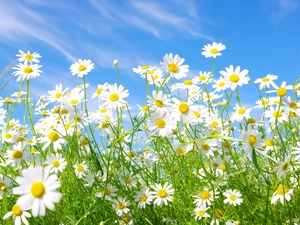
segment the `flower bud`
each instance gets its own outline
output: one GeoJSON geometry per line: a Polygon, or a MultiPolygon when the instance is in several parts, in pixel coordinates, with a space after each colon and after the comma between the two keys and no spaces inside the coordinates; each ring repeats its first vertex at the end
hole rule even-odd
{"type": "Polygon", "coordinates": [[[113,62],[114,66],[118,66],[119,62],[118,59],[115,59],[113,62]]]}

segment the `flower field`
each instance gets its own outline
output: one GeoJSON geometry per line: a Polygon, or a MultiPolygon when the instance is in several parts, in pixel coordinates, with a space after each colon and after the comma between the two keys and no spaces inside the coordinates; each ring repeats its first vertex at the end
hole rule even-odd
{"type": "Polygon", "coordinates": [[[98,84],[92,95],[88,95],[88,80],[95,66],[92,60],[79,60],[70,66],[71,79],[82,79],[82,85],[75,87],[65,87],[60,82],[38,99],[32,98],[30,81],[42,75],[41,56],[37,53],[19,51],[18,61],[8,73],[12,74],[20,84],[20,91],[0,98],[0,136],[1,140],[0,161],[0,216],[3,220],[2,224],[57,224],[61,225],[122,224],[152,225],[163,224],[224,224],[229,225],[250,224],[254,225],[269,224],[300,224],[300,138],[299,134],[300,116],[300,79],[291,84],[277,82],[278,76],[271,74],[252,80],[247,69],[230,65],[219,72],[215,70],[218,59],[226,48],[223,43],[214,43],[203,46],[202,56],[212,60],[212,71],[200,71],[197,76],[191,78],[189,65],[185,65],[185,59],[176,54],[165,54],[158,65],[144,65],[133,68],[133,73],[145,82],[145,91],[139,98],[144,99],[145,105],[129,105],[130,92],[123,83],[118,60],[113,61],[119,82],[98,84]],[[256,87],[257,92],[251,95],[253,102],[251,107],[245,104],[241,90],[249,85],[256,87]],[[23,113],[21,117],[16,117],[16,110],[23,113]],[[90,111],[91,104],[96,106],[96,110],[90,111]]]}

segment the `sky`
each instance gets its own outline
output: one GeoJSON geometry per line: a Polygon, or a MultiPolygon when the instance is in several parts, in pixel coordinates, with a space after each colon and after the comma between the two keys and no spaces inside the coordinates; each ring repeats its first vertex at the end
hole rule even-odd
{"type": "MultiPolygon", "coordinates": [[[[215,76],[220,77],[219,71],[231,65],[239,66],[243,69],[248,69],[250,78],[254,80],[269,74],[279,75],[279,79],[276,83],[280,85],[284,80],[291,84],[300,76],[300,0],[189,0],[167,0],[163,1],[153,0],[63,0],[18,0],[0,0],[0,71],[15,60],[19,50],[37,52],[42,56],[41,61],[43,73],[40,77],[33,79],[31,83],[33,97],[37,99],[41,95],[54,88],[56,84],[62,83],[64,87],[72,88],[82,83],[82,79],[71,75],[69,71],[69,66],[79,59],[91,59],[95,65],[95,69],[86,77],[90,87],[91,93],[96,90],[97,84],[110,83],[120,83],[113,62],[114,58],[119,60],[119,66],[125,87],[129,89],[130,94],[128,101],[133,104],[145,104],[145,81],[132,71],[133,67],[144,65],[159,65],[166,53],[178,54],[185,59],[185,64],[190,66],[189,78],[199,75],[199,71],[211,71],[212,59],[201,55],[203,46],[214,42],[220,42],[226,45],[226,49],[216,61],[215,76]]],[[[4,97],[19,89],[20,85],[14,77],[0,94],[4,97]]],[[[243,94],[246,102],[250,102],[253,97],[252,89],[245,88],[243,94]]],[[[0,87],[4,81],[13,71],[9,71],[0,81],[0,87]]]]}

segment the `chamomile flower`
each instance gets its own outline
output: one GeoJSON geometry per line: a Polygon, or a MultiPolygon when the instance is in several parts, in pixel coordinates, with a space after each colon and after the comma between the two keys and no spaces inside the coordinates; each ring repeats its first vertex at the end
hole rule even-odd
{"type": "Polygon", "coordinates": [[[18,76],[17,80],[16,80],[17,82],[22,81],[28,80],[34,78],[41,75],[39,74],[43,72],[42,71],[38,69],[42,67],[43,66],[36,64],[28,65],[24,63],[24,64],[21,63],[11,69],[13,69],[18,70],[14,72],[13,73],[14,76],[18,76]]]}
{"type": "Polygon", "coordinates": [[[71,92],[68,92],[63,98],[62,96],[61,102],[64,103],[69,106],[76,106],[82,102],[84,101],[84,93],[81,89],[77,88],[73,88],[71,92]]]}
{"type": "Polygon", "coordinates": [[[215,152],[218,145],[217,140],[213,139],[209,139],[205,140],[199,141],[198,145],[200,149],[201,151],[202,149],[202,152],[203,156],[207,157],[212,156],[214,156],[214,152],[215,152]]]}
{"type": "Polygon", "coordinates": [[[44,143],[42,150],[45,150],[51,143],[53,147],[55,151],[56,151],[62,148],[62,145],[66,143],[65,139],[63,139],[59,133],[53,130],[51,130],[46,133],[46,131],[44,135],[44,136],[38,139],[39,141],[44,143]]]}
{"type": "Polygon", "coordinates": [[[283,97],[287,95],[289,89],[290,90],[293,88],[289,85],[286,85],[286,84],[285,80],[284,83],[283,81],[280,87],[275,84],[275,83],[271,85],[275,88],[275,90],[267,91],[267,93],[276,93],[278,97],[283,97]]]}
{"type": "Polygon", "coordinates": [[[147,96],[148,100],[147,101],[148,104],[150,109],[151,110],[157,113],[157,112],[159,113],[160,112],[161,113],[169,111],[171,105],[169,96],[162,93],[164,92],[161,91],[157,92],[154,90],[153,89],[152,94],[153,98],[149,96],[147,96]]]}
{"type": "Polygon", "coordinates": [[[284,161],[282,161],[278,160],[277,162],[278,166],[275,167],[275,168],[278,178],[285,177],[286,177],[286,173],[291,170],[291,154],[289,154],[284,161]]]}
{"type": "Polygon", "coordinates": [[[242,195],[239,191],[235,190],[233,190],[229,189],[231,190],[227,190],[222,194],[227,198],[224,201],[225,204],[229,203],[230,204],[234,206],[239,205],[243,203],[242,195]]]}
{"type": "Polygon", "coordinates": [[[253,148],[259,148],[263,146],[264,142],[265,141],[261,138],[262,136],[261,132],[260,134],[256,129],[254,129],[250,126],[249,125],[246,131],[244,129],[241,133],[241,139],[245,141],[242,147],[243,148],[245,152],[245,156],[250,158],[252,160],[253,148]]]}
{"type": "Polygon", "coordinates": [[[180,121],[184,124],[188,124],[195,120],[196,118],[196,114],[195,116],[194,111],[196,111],[196,106],[192,105],[192,102],[190,101],[185,102],[181,100],[175,99],[177,98],[172,98],[172,100],[174,103],[172,107],[171,108],[172,116],[176,121],[180,121]]]}
{"type": "Polygon", "coordinates": [[[106,91],[102,94],[103,96],[103,102],[104,102],[102,106],[105,107],[107,107],[113,109],[122,108],[124,104],[125,105],[127,104],[126,99],[129,95],[128,90],[125,90],[124,86],[122,85],[117,86],[116,82],[112,85],[108,85],[108,87],[106,91]]]}
{"type": "Polygon", "coordinates": [[[137,192],[136,191],[135,200],[138,204],[138,208],[142,209],[146,207],[146,206],[151,204],[153,199],[152,198],[150,194],[149,188],[147,188],[137,192]]]}
{"type": "Polygon", "coordinates": [[[180,79],[187,76],[187,74],[189,71],[189,66],[187,65],[182,65],[185,60],[185,59],[180,57],[176,54],[173,58],[173,54],[171,53],[169,54],[165,54],[165,57],[164,55],[163,60],[165,61],[160,63],[163,69],[165,69],[169,74],[170,72],[170,76],[175,78],[176,79],[180,79]]]}
{"type": "Polygon", "coordinates": [[[212,44],[208,44],[204,46],[205,47],[201,49],[204,50],[201,54],[205,56],[206,58],[210,57],[217,58],[215,57],[220,56],[223,55],[219,52],[221,51],[227,48],[226,47],[226,46],[221,43],[219,43],[213,42],[212,44]]]}
{"type": "Polygon", "coordinates": [[[252,109],[253,108],[243,107],[242,107],[236,103],[236,106],[234,108],[235,112],[233,114],[232,112],[231,118],[232,122],[236,121],[241,122],[245,119],[243,118],[247,119],[250,118],[250,113],[252,109]]]}
{"type": "Polygon", "coordinates": [[[269,118],[269,123],[273,125],[275,125],[277,123],[282,123],[286,121],[287,121],[288,116],[287,115],[283,110],[278,108],[274,109],[275,108],[271,107],[269,109],[264,111],[266,119],[267,118],[269,118]]]}
{"type": "Polygon", "coordinates": [[[216,92],[219,92],[223,90],[223,91],[227,89],[228,88],[227,83],[224,77],[220,77],[220,79],[212,81],[215,83],[211,86],[215,89],[216,92]]]}
{"type": "Polygon", "coordinates": [[[0,199],[1,201],[2,197],[7,190],[7,189],[10,185],[11,181],[9,178],[5,177],[4,178],[2,174],[0,174],[0,199]]]}
{"type": "Polygon", "coordinates": [[[64,158],[63,158],[61,154],[55,153],[57,154],[53,154],[49,156],[48,155],[46,162],[47,164],[50,168],[50,173],[54,172],[54,173],[58,174],[58,172],[63,172],[67,164],[67,163],[64,158]]]}
{"type": "Polygon", "coordinates": [[[91,98],[94,99],[92,98],[98,97],[96,98],[101,99],[102,95],[104,92],[105,91],[106,91],[108,87],[108,83],[104,83],[106,84],[101,85],[103,84],[98,84],[97,87],[96,91],[94,92],[91,98]]]}
{"type": "Polygon", "coordinates": [[[19,131],[18,133],[17,131],[12,129],[6,130],[7,129],[2,129],[1,131],[2,139],[0,139],[4,142],[12,144],[16,143],[17,139],[19,135],[19,131]]]}
{"type": "Polygon", "coordinates": [[[206,206],[210,206],[215,199],[219,197],[219,195],[218,197],[219,192],[211,190],[207,189],[209,188],[204,187],[203,190],[197,195],[192,197],[195,198],[195,199],[193,203],[196,204],[197,207],[206,206]]]}
{"type": "Polygon", "coordinates": [[[39,58],[41,58],[40,54],[36,53],[37,52],[32,53],[31,54],[28,50],[27,53],[22,51],[23,50],[19,50],[19,53],[21,53],[16,55],[18,58],[19,56],[18,61],[20,62],[24,62],[24,64],[28,65],[30,63],[40,63],[39,58]]]}
{"type": "Polygon", "coordinates": [[[74,165],[75,171],[76,176],[80,179],[86,176],[86,175],[88,171],[88,167],[85,163],[85,161],[84,161],[80,163],[77,163],[74,165]]]}
{"type": "Polygon", "coordinates": [[[118,199],[114,200],[113,200],[115,211],[116,209],[116,213],[118,216],[122,216],[128,213],[131,210],[127,207],[130,206],[130,202],[124,198],[118,197],[118,199]]]}
{"type": "Polygon", "coordinates": [[[147,105],[141,106],[137,104],[139,112],[137,116],[140,117],[144,117],[147,112],[148,112],[149,108],[147,105]]]}
{"type": "Polygon", "coordinates": [[[132,71],[140,75],[144,75],[147,71],[154,70],[152,69],[156,68],[149,65],[145,65],[141,66],[138,66],[138,68],[131,68],[134,70],[132,71]]]}
{"type": "Polygon", "coordinates": [[[60,84],[55,85],[55,89],[51,91],[48,91],[49,96],[48,94],[47,99],[48,100],[51,102],[56,102],[54,101],[61,102],[61,99],[66,92],[67,92],[68,88],[67,88],[63,90],[61,82],[60,84]]]}
{"type": "Polygon", "coordinates": [[[264,88],[269,88],[271,83],[272,87],[273,86],[275,85],[274,80],[275,80],[279,77],[274,75],[269,74],[267,75],[266,76],[266,77],[256,79],[254,82],[255,84],[260,83],[259,88],[261,91],[264,88]]]}
{"type": "Polygon", "coordinates": [[[76,62],[70,66],[70,71],[72,75],[77,75],[79,77],[83,77],[83,76],[88,74],[93,68],[94,70],[94,62],[93,64],[91,60],[85,60],[79,59],[78,62],[76,62]]]}
{"type": "Polygon", "coordinates": [[[23,160],[28,160],[27,158],[30,154],[29,152],[25,152],[24,150],[24,146],[22,143],[18,143],[14,145],[13,144],[12,150],[7,150],[6,155],[5,153],[4,158],[6,158],[6,164],[8,165],[17,166],[21,166],[22,159],[23,160]]]}
{"type": "Polygon", "coordinates": [[[53,211],[55,207],[53,203],[58,203],[63,195],[59,192],[57,190],[61,185],[59,181],[57,181],[57,175],[50,175],[50,168],[34,167],[29,167],[21,172],[23,177],[17,177],[16,181],[19,185],[19,187],[13,188],[13,194],[17,195],[21,195],[17,201],[18,205],[25,209],[31,209],[33,217],[40,216],[45,216],[47,208],[53,211]]]}
{"type": "Polygon", "coordinates": [[[12,208],[12,210],[3,216],[3,218],[4,220],[12,216],[15,225],[21,225],[22,223],[22,221],[25,225],[29,225],[29,223],[26,217],[31,217],[31,214],[21,209],[21,207],[17,204],[15,204],[12,208]]]}
{"type": "Polygon", "coordinates": [[[150,194],[154,201],[153,204],[159,206],[168,205],[168,202],[172,202],[173,199],[174,189],[172,189],[172,185],[167,182],[162,186],[161,184],[156,184],[152,186],[152,189],[155,191],[150,191],[150,194]]]}
{"type": "Polygon", "coordinates": [[[201,207],[196,207],[193,211],[195,215],[195,219],[197,220],[201,220],[202,218],[206,218],[211,216],[207,213],[207,210],[211,207],[207,207],[204,205],[199,206],[201,207]]]}
{"type": "Polygon", "coordinates": [[[284,205],[286,201],[290,201],[293,193],[293,189],[289,189],[286,185],[280,183],[277,189],[274,193],[271,199],[271,204],[276,205],[278,201],[279,199],[281,203],[283,205],[284,205]]]}
{"type": "Polygon", "coordinates": [[[193,82],[196,84],[201,83],[199,84],[204,84],[212,82],[212,79],[210,79],[212,75],[211,72],[205,72],[199,71],[199,76],[197,76],[193,78],[193,82]]]}
{"type": "Polygon", "coordinates": [[[239,66],[234,69],[234,68],[231,64],[230,67],[226,67],[225,70],[227,71],[220,71],[220,74],[223,75],[224,79],[226,82],[228,87],[233,91],[238,87],[236,86],[241,86],[248,83],[250,80],[249,76],[248,78],[248,73],[249,71],[247,69],[241,70],[240,66],[239,66]]]}
{"type": "Polygon", "coordinates": [[[151,133],[151,135],[156,135],[166,137],[172,134],[173,129],[175,128],[175,124],[173,120],[169,114],[165,113],[156,113],[154,114],[153,114],[148,122],[148,128],[151,133]]]}
{"type": "Polygon", "coordinates": [[[105,200],[107,200],[111,201],[117,196],[116,191],[117,193],[117,189],[116,187],[111,185],[111,184],[106,185],[108,186],[103,187],[103,190],[102,191],[97,193],[97,197],[103,198],[103,196],[105,200]]]}
{"type": "Polygon", "coordinates": [[[186,143],[188,144],[180,145],[175,149],[176,153],[177,156],[181,156],[185,155],[192,150],[193,146],[193,144],[191,143],[186,143]]]}

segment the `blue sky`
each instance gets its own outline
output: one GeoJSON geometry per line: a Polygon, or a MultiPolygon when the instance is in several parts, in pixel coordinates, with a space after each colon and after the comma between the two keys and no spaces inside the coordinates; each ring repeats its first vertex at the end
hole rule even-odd
{"type": "MultiPolygon", "coordinates": [[[[300,76],[300,1],[294,0],[230,0],[226,1],[208,0],[189,0],[185,1],[177,0],[155,1],[130,0],[126,1],[118,0],[53,0],[49,1],[43,0],[0,0],[0,66],[1,70],[15,59],[19,49],[26,51],[37,52],[42,55],[41,61],[43,74],[32,81],[32,95],[36,97],[54,88],[55,84],[63,83],[64,87],[72,88],[76,85],[82,83],[81,79],[70,75],[69,70],[70,65],[79,59],[91,59],[95,64],[95,69],[86,77],[92,92],[96,89],[97,84],[119,82],[118,77],[112,63],[114,59],[119,59],[119,65],[125,86],[129,89],[131,95],[128,100],[134,103],[145,104],[145,97],[141,100],[141,94],[145,96],[144,80],[132,72],[132,68],[141,65],[159,65],[164,54],[169,53],[177,54],[186,59],[185,63],[191,67],[189,77],[197,76],[199,71],[210,71],[212,60],[204,58],[201,54],[203,46],[214,41],[224,43],[227,48],[223,53],[222,57],[217,58],[217,63],[215,76],[220,76],[218,71],[223,70],[231,64],[250,71],[249,75],[253,80],[269,73],[279,76],[278,85],[284,80],[291,84],[300,76]]],[[[20,83],[16,83],[14,78],[0,95],[3,97],[19,89],[20,83]]]]}

